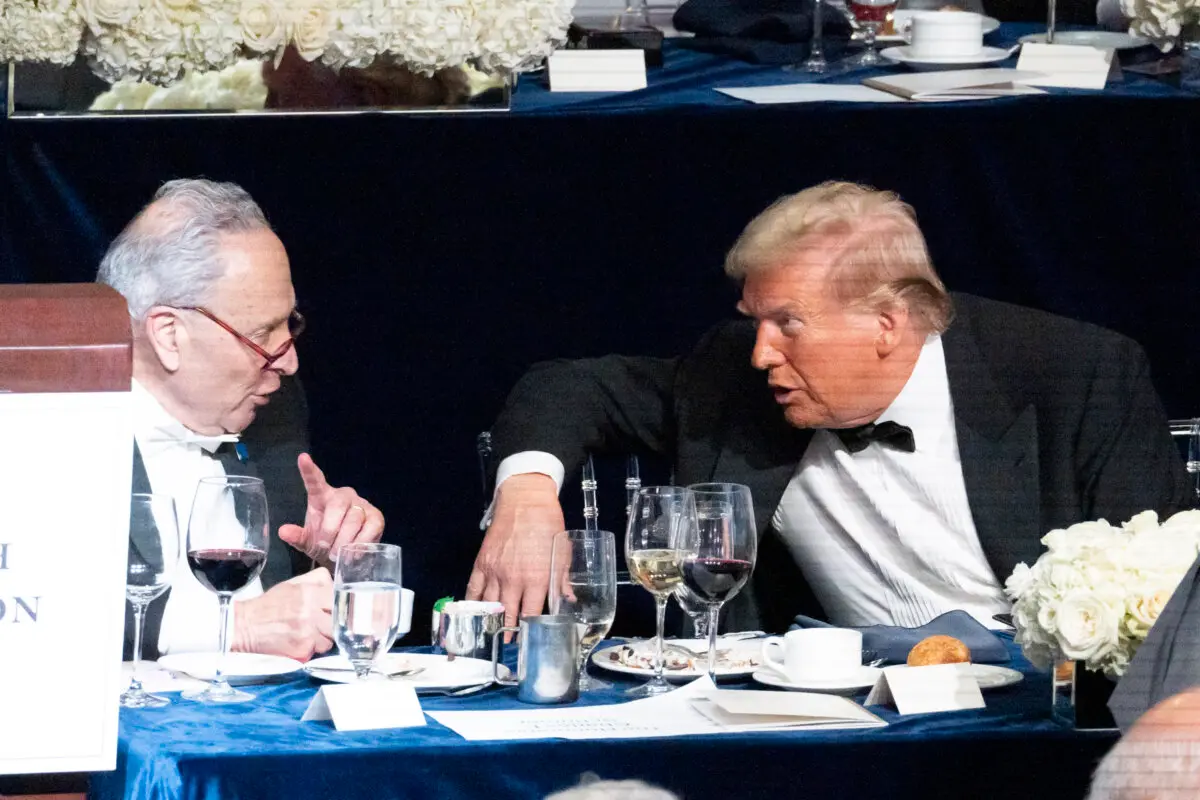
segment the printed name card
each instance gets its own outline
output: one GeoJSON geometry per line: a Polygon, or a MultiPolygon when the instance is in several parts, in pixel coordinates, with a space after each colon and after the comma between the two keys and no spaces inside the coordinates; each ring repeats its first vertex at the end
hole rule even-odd
{"type": "Polygon", "coordinates": [[[953,664],[916,667],[902,665],[885,667],[865,701],[865,705],[893,705],[901,715],[981,708],[985,707],[985,702],[976,680],[953,664]]]}
{"type": "Polygon", "coordinates": [[[619,50],[561,50],[554,53],[548,59],[550,90],[554,92],[616,92],[643,89],[647,87],[645,55],[641,49],[623,49],[619,50]]]}
{"type": "Polygon", "coordinates": [[[1022,47],[1017,66],[1018,70],[1042,73],[1039,77],[1023,79],[1022,83],[1035,86],[1100,90],[1104,88],[1110,77],[1120,80],[1120,68],[1113,49],[1101,49],[1088,46],[1030,43],[1026,43],[1022,47]]]}
{"type": "Polygon", "coordinates": [[[331,720],[337,731],[357,731],[424,726],[426,721],[413,685],[381,680],[323,686],[315,695],[303,715],[300,721],[318,721],[331,720]]]}

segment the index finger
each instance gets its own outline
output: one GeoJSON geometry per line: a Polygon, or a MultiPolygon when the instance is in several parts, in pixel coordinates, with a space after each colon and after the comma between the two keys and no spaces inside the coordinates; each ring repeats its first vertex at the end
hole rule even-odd
{"type": "Polygon", "coordinates": [[[330,487],[322,471],[315,463],[308,453],[302,453],[298,458],[297,464],[303,483],[311,501],[314,495],[324,494],[330,487]]]}

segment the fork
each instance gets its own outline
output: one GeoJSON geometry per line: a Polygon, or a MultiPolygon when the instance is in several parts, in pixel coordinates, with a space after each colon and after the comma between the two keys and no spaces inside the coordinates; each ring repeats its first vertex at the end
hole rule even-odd
{"type": "Polygon", "coordinates": [[[494,684],[490,682],[477,685],[470,686],[464,689],[456,689],[452,690],[444,689],[425,689],[419,690],[419,693],[425,695],[434,695],[450,697],[461,697],[466,696],[480,692],[494,684]]]}

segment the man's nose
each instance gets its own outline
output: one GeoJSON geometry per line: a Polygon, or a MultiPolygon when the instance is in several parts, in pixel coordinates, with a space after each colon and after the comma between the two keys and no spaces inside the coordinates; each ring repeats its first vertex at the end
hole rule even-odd
{"type": "Polygon", "coordinates": [[[280,358],[272,365],[272,369],[289,376],[296,373],[299,365],[297,347],[293,344],[288,350],[286,354],[280,358]]]}
{"type": "Polygon", "coordinates": [[[775,345],[767,325],[760,325],[757,330],[755,344],[751,356],[751,362],[753,367],[760,370],[766,370],[782,364],[781,354],[775,345]]]}

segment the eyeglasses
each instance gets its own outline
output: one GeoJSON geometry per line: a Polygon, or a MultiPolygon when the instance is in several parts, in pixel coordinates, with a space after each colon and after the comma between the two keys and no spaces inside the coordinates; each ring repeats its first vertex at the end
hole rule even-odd
{"type": "Polygon", "coordinates": [[[218,325],[265,360],[264,369],[269,369],[273,364],[286,355],[293,346],[295,341],[307,326],[304,317],[296,310],[292,310],[287,320],[289,338],[278,348],[273,353],[269,352],[203,307],[178,307],[178,310],[187,310],[199,313],[218,325]]]}

